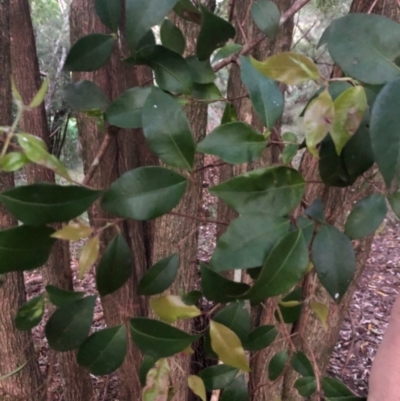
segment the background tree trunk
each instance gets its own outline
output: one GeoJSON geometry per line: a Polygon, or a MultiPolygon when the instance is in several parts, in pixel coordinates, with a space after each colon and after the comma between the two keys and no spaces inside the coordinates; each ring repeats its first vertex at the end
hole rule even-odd
{"type": "MultiPolygon", "coordinates": [[[[134,271],[130,280],[117,292],[102,298],[102,304],[107,325],[111,326],[123,323],[127,324],[130,317],[147,315],[147,308],[145,299],[137,296],[135,290],[137,284],[149,265],[149,250],[151,234],[151,225],[131,220],[120,225],[121,231],[125,236],[132,249],[134,260],[134,271]]],[[[116,129],[113,133],[101,163],[101,167],[97,169],[89,184],[96,188],[106,188],[125,172],[142,165],[157,164],[156,159],[149,151],[145,143],[141,130],[116,129]]],[[[86,79],[94,82],[102,88],[110,99],[114,99],[128,88],[139,86],[152,82],[152,71],[146,67],[133,67],[121,61],[127,54],[118,54],[114,53],[107,65],[93,73],[73,73],[74,81],[86,79]]],[[[71,43],[75,43],[78,39],[84,35],[96,32],[107,33],[107,29],[102,25],[96,14],[93,0],[74,0],[71,5],[70,19],[71,43]]],[[[140,399],[141,389],[138,372],[141,361],[141,355],[138,349],[129,341],[129,348],[127,356],[123,365],[118,372],[120,394],[119,399],[127,401],[140,399]]],[[[95,119],[79,114],[77,118],[80,140],[83,152],[84,170],[88,171],[105,137],[105,133],[99,130],[95,119]]],[[[91,208],[89,215],[92,227],[99,227],[104,225],[104,219],[112,217],[96,205],[91,208]]],[[[117,233],[111,228],[103,233],[102,242],[103,248],[117,233]]],[[[119,51],[124,52],[123,48],[119,51]]]]}
{"type": "MultiPolygon", "coordinates": [[[[9,273],[2,277],[5,283],[0,288],[0,303],[2,316],[0,320],[0,347],[3,351],[0,360],[0,376],[6,375],[26,363],[25,367],[18,373],[5,380],[0,381],[0,398],[5,400],[18,398],[22,397],[34,401],[42,400],[43,390],[43,383],[36,357],[31,332],[22,332],[17,330],[14,324],[14,319],[18,309],[26,300],[23,273],[9,273]]],[[[10,77],[11,73],[9,22],[10,11],[9,6],[9,0],[0,0],[0,46],[0,98],[2,104],[0,108],[0,126],[8,126],[12,125],[12,102],[10,77]]],[[[0,229],[5,229],[17,224],[17,223],[0,204],[0,229]]],[[[13,174],[0,173],[0,192],[14,186],[13,174]]]]}
{"type": "MultiPolygon", "coordinates": [[[[25,104],[29,103],[40,88],[41,82],[39,67],[37,57],[35,40],[30,13],[29,0],[11,0],[10,4],[11,16],[10,21],[11,43],[11,56],[13,77],[25,104]]],[[[76,361],[75,352],[58,353],[61,370],[64,380],[64,395],[66,399],[73,401],[90,400],[92,392],[91,382],[88,372],[79,366],[76,361]]],[[[53,248],[52,254],[43,269],[43,276],[47,284],[51,284],[64,289],[73,290],[72,275],[68,242],[62,241],[57,241],[53,248]]],[[[50,135],[44,103],[39,107],[25,112],[20,123],[20,130],[38,136],[50,146],[50,135]]],[[[31,164],[25,170],[28,183],[41,182],[55,182],[54,172],[40,166],[31,164]]]]}

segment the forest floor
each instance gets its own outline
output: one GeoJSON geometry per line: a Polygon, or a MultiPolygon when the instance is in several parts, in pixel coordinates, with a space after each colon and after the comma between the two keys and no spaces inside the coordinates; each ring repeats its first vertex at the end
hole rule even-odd
{"type": "MultiPolygon", "coordinates": [[[[371,364],[388,322],[391,309],[400,286],[400,224],[387,223],[375,237],[365,271],[352,300],[351,308],[342,326],[339,338],[333,353],[328,371],[330,376],[342,379],[349,387],[361,396],[366,395],[371,364]]],[[[117,385],[115,374],[108,377],[99,377],[91,376],[95,391],[95,400],[109,401],[118,399],[117,392],[117,385]]],[[[54,359],[50,357],[47,343],[44,337],[44,323],[47,319],[46,315],[41,324],[34,329],[35,343],[39,356],[39,362],[42,372],[46,376],[49,370],[48,361],[54,359]]],[[[208,261],[214,248],[216,227],[212,223],[201,227],[199,242],[199,260],[208,261]]],[[[216,218],[216,202],[208,193],[206,188],[214,183],[216,179],[216,169],[212,167],[206,170],[204,212],[208,218],[216,218]]],[[[26,285],[29,298],[40,294],[43,290],[40,272],[34,271],[26,274],[26,285]]],[[[95,288],[94,271],[87,274],[83,280],[75,280],[75,291],[84,291],[89,294],[95,294],[95,288]]],[[[54,394],[53,401],[64,400],[61,381],[57,363],[51,381],[51,390],[54,394]]],[[[96,306],[94,318],[94,326],[97,330],[105,326],[101,305],[99,301],[96,306]]],[[[75,276],[77,270],[79,250],[82,244],[78,244],[72,248],[71,265],[75,276]]],[[[212,164],[212,160],[205,163],[212,164]]]]}

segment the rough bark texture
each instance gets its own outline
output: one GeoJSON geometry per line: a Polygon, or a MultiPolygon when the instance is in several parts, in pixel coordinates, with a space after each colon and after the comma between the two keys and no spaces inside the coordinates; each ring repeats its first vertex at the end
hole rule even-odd
{"type": "MultiPolygon", "coordinates": [[[[11,40],[11,54],[13,78],[25,104],[29,103],[40,87],[41,82],[36,50],[35,40],[28,0],[11,0],[10,4],[11,16],[10,22],[11,40]]],[[[57,354],[64,380],[64,397],[69,400],[87,400],[91,398],[92,388],[89,374],[77,364],[74,352],[57,354]]],[[[69,247],[67,242],[58,241],[54,246],[52,254],[43,269],[44,280],[49,284],[69,290],[73,290],[72,275],[70,264],[69,247]]],[[[20,130],[38,136],[49,145],[50,141],[50,134],[44,104],[39,107],[25,112],[20,123],[20,130]]],[[[28,183],[41,182],[56,182],[53,172],[40,166],[32,165],[25,169],[28,183]]]]}
{"type": "MultiPolygon", "coordinates": [[[[7,374],[26,363],[28,364],[18,373],[5,380],[0,381],[0,399],[5,400],[13,399],[22,397],[28,400],[35,401],[41,400],[43,395],[43,383],[36,357],[31,333],[18,331],[13,323],[18,309],[26,300],[23,276],[21,272],[5,274],[2,278],[5,282],[0,291],[1,318],[0,323],[0,347],[1,351],[0,366],[0,377],[7,374]]],[[[10,80],[11,70],[9,28],[9,0],[0,0],[0,104],[0,126],[10,126],[12,122],[12,109],[11,84],[10,80]]],[[[0,229],[5,229],[18,223],[0,205],[0,229]]],[[[0,191],[14,187],[14,180],[12,174],[0,173],[0,191]]]]}
{"type": "MultiPolygon", "coordinates": [[[[149,250],[145,245],[150,243],[150,225],[128,220],[119,226],[132,248],[135,265],[131,279],[119,290],[115,293],[107,296],[102,299],[105,318],[108,326],[126,323],[130,317],[147,315],[146,302],[134,294],[136,285],[148,267],[149,250]]],[[[114,130],[107,128],[112,137],[103,158],[92,179],[89,184],[96,188],[106,188],[125,172],[141,165],[156,164],[154,157],[148,152],[141,130],[114,130]]],[[[135,86],[139,86],[152,81],[152,75],[150,70],[144,67],[135,68],[121,61],[126,55],[123,49],[115,49],[115,53],[105,67],[93,73],[75,73],[72,78],[76,81],[84,79],[93,81],[103,89],[110,99],[114,99],[128,88],[135,86]]],[[[108,32],[96,15],[93,0],[73,0],[71,7],[70,17],[71,35],[71,44],[84,35],[96,32],[108,32]]],[[[120,399],[124,401],[136,400],[140,399],[141,388],[139,380],[138,371],[141,361],[141,355],[138,349],[129,340],[129,350],[123,366],[119,369],[118,374],[120,385],[120,399]]],[[[78,114],[78,126],[83,156],[85,173],[90,168],[103,141],[105,134],[98,129],[95,119],[78,114]]],[[[113,217],[101,210],[99,206],[94,206],[89,213],[92,226],[99,227],[105,224],[104,220],[113,217]]],[[[104,248],[115,235],[116,231],[111,229],[104,232],[102,236],[102,244],[104,248]]]]}

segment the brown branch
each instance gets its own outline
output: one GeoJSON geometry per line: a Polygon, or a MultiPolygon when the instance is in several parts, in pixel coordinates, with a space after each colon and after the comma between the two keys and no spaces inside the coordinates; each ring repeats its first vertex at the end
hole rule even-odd
{"type": "Polygon", "coordinates": [[[218,167],[219,167],[223,166],[227,164],[226,162],[220,162],[222,163],[218,163],[208,164],[197,169],[193,171],[193,173],[197,173],[205,170],[209,168],[218,167]]]}
{"type": "Polygon", "coordinates": [[[228,226],[230,223],[223,221],[207,219],[202,218],[194,216],[192,216],[176,212],[170,212],[166,214],[186,218],[194,220],[207,224],[217,224],[224,225],[228,226]]]}

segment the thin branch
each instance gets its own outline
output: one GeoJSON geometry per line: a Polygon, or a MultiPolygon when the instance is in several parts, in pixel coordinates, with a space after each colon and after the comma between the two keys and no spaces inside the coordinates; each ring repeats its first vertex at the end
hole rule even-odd
{"type": "Polygon", "coordinates": [[[369,9],[367,13],[368,14],[372,13],[372,12],[374,9],[378,1],[379,0],[375,0],[369,9]]]}
{"type": "Polygon", "coordinates": [[[208,164],[203,166],[193,171],[195,172],[192,173],[197,173],[205,170],[211,168],[215,167],[219,167],[223,166],[227,164],[226,162],[220,162],[222,163],[218,163],[208,164]]]}
{"type": "Polygon", "coordinates": [[[218,224],[228,226],[230,223],[223,221],[207,219],[202,218],[194,216],[184,214],[176,212],[170,212],[167,214],[176,216],[190,219],[194,220],[199,221],[206,224],[218,224]]]}

